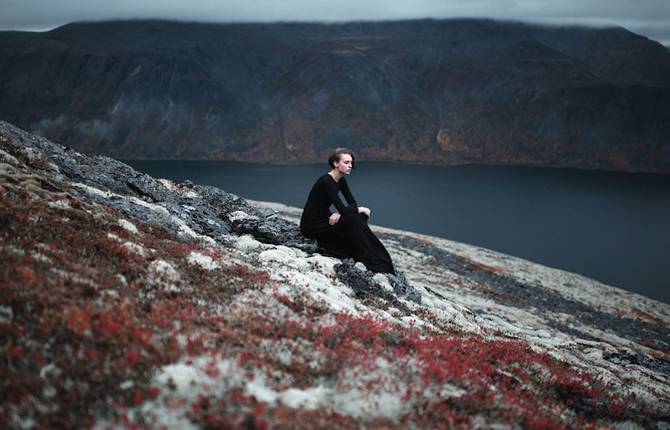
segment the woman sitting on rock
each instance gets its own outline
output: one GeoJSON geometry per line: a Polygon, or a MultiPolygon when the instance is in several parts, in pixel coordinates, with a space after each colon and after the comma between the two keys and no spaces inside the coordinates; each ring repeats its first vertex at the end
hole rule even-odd
{"type": "Polygon", "coordinates": [[[351,150],[344,148],[337,148],[327,160],[331,170],[318,178],[310,192],[301,217],[300,226],[301,231],[305,237],[316,239],[319,245],[330,254],[339,258],[352,258],[363,263],[369,271],[396,274],[389,254],[384,246],[370,229],[367,223],[371,213],[370,208],[358,206],[349,188],[345,176],[350,174],[355,165],[355,159],[351,150]],[[343,204],[338,195],[340,190],[347,201],[347,207],[343,204]],[[330,208],[332,204],[337,211],[331,214],[330,208]]]}

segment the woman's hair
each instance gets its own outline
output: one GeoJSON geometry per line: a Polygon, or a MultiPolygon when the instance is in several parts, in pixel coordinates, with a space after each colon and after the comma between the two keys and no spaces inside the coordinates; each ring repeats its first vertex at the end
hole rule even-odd
{"type": "Polygon", "coordinates": [[[355,157],[351,149],[340,147],[334,150],[331,154],[328,159],[328,163],[331,168],[335,168],[334,161],[339,161],[342,154],[347,154],[351,156],[352,160],[352,169],[356,168],[355,167],[355,157]]]}

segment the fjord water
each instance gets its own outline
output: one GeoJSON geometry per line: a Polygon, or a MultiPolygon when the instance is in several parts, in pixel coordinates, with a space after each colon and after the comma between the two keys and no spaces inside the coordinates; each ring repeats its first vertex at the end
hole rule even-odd
{"type": "MultiPolygon", "coordinates": [[[[371,223],[445,238],[488,248],[553,267],[582,274],[605,283],[670,303],[670,267],[668,256],[670,245],[670,175],[639,174],[554,168],[480,165],[431,166],[381,162],[358,162],[354,171],[347,179],[359,206],[371,207],[371,223]]],[[[302,208],[312,185],[318,176],[328,171],[327,164],[275,165],[220,161],[171,161],[123,160],[134,168],[153,176],[215,186],[249,199],[278,202],[302,208]]]]}

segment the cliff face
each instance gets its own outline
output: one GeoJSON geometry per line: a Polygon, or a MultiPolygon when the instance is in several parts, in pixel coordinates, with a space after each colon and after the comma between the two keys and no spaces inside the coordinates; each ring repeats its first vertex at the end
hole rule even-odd
{"type": "Polygon", "coordinates": [[[670,411],[669,306],[595,281],[476,247],[409,232],[373,227],[389,250],[400,275],[369,274],[361,264],[326,256],[297,232],[298,209],[272,203],[250,202],[216,188],[152,178],[108,157],[88,157],[0,121],[0,373],[0,425],[5,428],[109,426],[191,428],[251,427],[256,428],[431,428],[516,427],[551,429],[611,426],[615,428],[666,428],[670,411]]]}
{"type": "Polygon", "coordinates": [[[0,39],[0,117],[82,151],[124,158],[195,158],[279,162],[322,161],[329,148],[347,145],[368,159],[440,163],[467,162],[505,163],[670,172],[670,51],[661,45],[620,28],[543,27],[483,20],[445,20],[328,25],[306,24],[257,24],[213,25],[144,21],[72,24],[44,33],[2,32],[0,39]]]}

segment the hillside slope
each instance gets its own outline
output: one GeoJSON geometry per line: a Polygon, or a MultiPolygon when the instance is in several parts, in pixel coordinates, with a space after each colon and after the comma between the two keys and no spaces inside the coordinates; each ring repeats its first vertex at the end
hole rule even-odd
{"type": "Polygon", "coordinates": [[[505,428],[517,426],[540,429],[583,428],[665,428],[670,411],[669,306],[580,276],[483,249],[416,233],[373,227],[389,250],[401,276],[368,273],[360,263],[324,256],[313,242],[302,238],[295,223],[299,210],[272,203],[250,202],[216,188],[152,178],[110,158],[86,156],[0,121],[0,426],[6,428],[66,427],[277,428],[505,428]]]}

